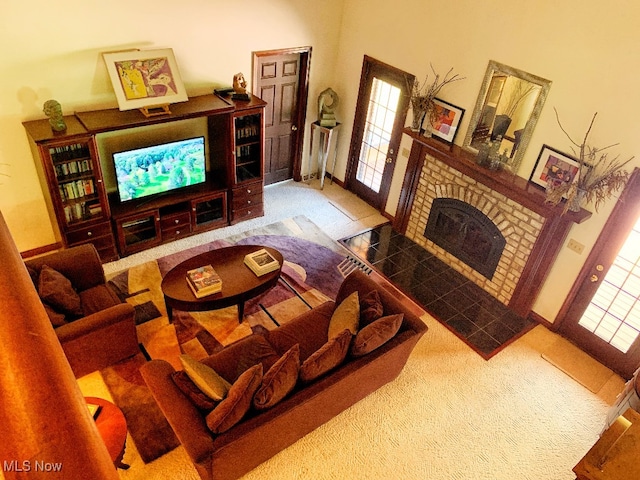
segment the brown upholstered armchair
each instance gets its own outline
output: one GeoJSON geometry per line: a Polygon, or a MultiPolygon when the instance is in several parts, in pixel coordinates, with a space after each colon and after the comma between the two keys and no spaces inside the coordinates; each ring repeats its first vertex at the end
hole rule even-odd
{"type": "Polygon", "coordinates": [[[118,362],[139,352],[134,315],[134,308],[130,305],[122,302],[112,290],[107,286],[104,272],[98,253],[91,243],[59,251],[43,256],[26,260],[25,263],[37,289],[42,285],[39,281],[45,265],[69,280],[80,298],[80,309],[73,315],[54,320],[50,306],[44,301],[45,307],[54,325],[55,331],[73,371],[77,378],[118,362]]]}

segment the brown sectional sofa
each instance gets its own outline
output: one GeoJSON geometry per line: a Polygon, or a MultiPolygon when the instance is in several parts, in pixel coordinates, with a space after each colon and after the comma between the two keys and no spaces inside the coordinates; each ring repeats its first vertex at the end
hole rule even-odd
{"type": "MultiPolygon", "coordinates": [[[[361,298],[373,289],[378,290],[385,315],[400,313],[404,315],[399,331],[388,341],[368,354],[358,357],[349,356],[337,368],[309,383],[298,381],[293,391],[276,405],[266,410],[250,410],[241,421],[223,433],[214,434],[207,428],[206,415],[185,396],[174,381],[174,369],[167,361],[153,360],[142,367],[141,372],[153,395],[194,464],[202,480],[220,480],[235,479],[243,475],[369,394],[398,376],[417,342],[427,329],[426,325],[387,291],[362,272],[356,271],[344,280],[335,302],[328,302],[307,312],[267,334],[266,338],[280,356],[294,343],[300,344],[300,363],[327,341],[327,330],[331,316],[336,307],[355,290],[361,298]]],[[[232,383],[240,373],[233,359],[252,349],[251,344],[254,340],[250,335],[202,361],[209,366],[216,365],[217,372],[232,383]]]]}

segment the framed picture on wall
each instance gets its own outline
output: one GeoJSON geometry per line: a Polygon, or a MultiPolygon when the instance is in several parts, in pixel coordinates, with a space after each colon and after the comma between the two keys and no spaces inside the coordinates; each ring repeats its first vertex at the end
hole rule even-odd
{"type": "Polygon", "coordinates": [[[103,57],[114,89],[120,110],[152,108],[188,100],[187,96],[172,49],[141,50],[133,50],[103,53],[103,57]]]}
{"type": "Polygon", "coordinates": [[[464,114],[465,110],[442,100],[436,98],[433,100],[435,107],[435,113],[434,118],[432,121],[432,136],[436,137],[450,144],[452,144],[458,131],[459,124],[464,114]]]}
{"type": "Polygon", "coordinates": [[[542,187],[546,188],[550,183],[556,186],[572,183],[579,171],[580,165],[578,160],[547,145],[543,145],[530,178],[530,181],[542,187]]]}

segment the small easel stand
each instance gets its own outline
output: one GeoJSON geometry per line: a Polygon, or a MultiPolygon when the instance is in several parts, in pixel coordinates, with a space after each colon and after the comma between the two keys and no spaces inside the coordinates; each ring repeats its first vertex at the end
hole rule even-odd
{"type": "Polygon", "coordinates": [[[170,115],[171,113],[169,109],[169,104],[162,104],[162,105],[142,107],[139,109],[143,115],[147,118],[149,118],[164,115],[170,115]]]}
{"type": "Polygon", "coordinates": [[[337,158],[338,136],[338,131],[341,124],[338,121],[335,126],[322,126],[318,120],[311,124],[311,128],[309,158],[307,183],[310,183],[313,158],[313,148],[316,131],[320,132],[320,142],[317,153],[317,157],[315,166],[320,168],[319,176],[320,184],[320,188],[323,189],[328,157],[333,145],[334,155],[331,176],[331,185],[333,182],[333,177],[337,158]]]}

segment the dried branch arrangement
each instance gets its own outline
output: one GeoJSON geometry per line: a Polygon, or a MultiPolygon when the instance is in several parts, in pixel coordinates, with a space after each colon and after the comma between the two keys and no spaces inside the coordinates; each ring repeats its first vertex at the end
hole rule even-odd
{"type": "Polygon", "coordinates": [[[624,168],[634,157],[628,159],[624,161],[620,160],[620,156],[610,157],[607,150],[619,144],[612,144],[602,148],[594,147],[588,144],[588,139],[597,116],[597,111],[593,116],[588,128],[581,143],[574,141],[561,124],[558,112],[554,108],[557,121],[561,129],[573,145],[572,150],[579,162],[579,171],[572,183],[559,185],[549,185],[547,192],[547,202],[556,205],[566,197],[567,201],[564,207],[563,214],[567,211],[574,200],[578,195],[583,195],[586,203],[593,203],[596,211],[603,203],[626,185],[630,174],[624,168]]]}
{"type": "Polygon", "coordinates": [[[466,77],[460,77],[459,74],[453,74],[453,69],[452,67],[442,79],[436,71],[431,63],[430,65],[434,78],[432,82],[428,83],[429,76],[428,73],[422,85],[418,80],[414,81],[411,98],[411,104],[414,111],[426,111],[430,109],[433,100],[444,86],[456,81],[462,80],[466,77]]]}

